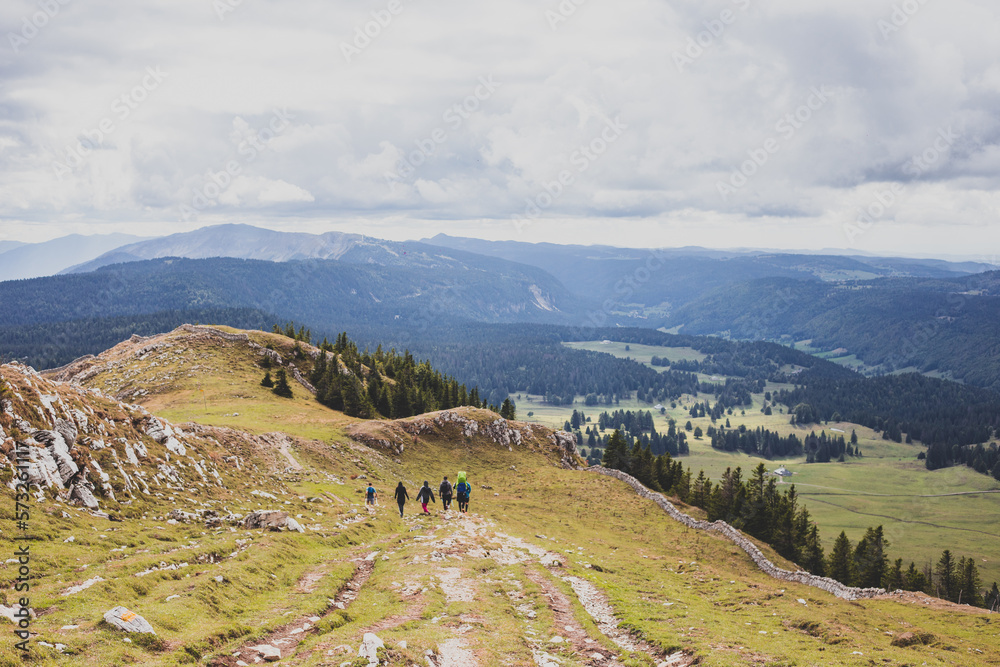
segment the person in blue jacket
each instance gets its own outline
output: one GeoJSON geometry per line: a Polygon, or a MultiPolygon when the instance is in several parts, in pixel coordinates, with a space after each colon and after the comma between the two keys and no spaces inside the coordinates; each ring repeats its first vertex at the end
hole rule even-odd
{"type": "Polygon", "coordinates": [[[458,482],[455,487],[455,492],[458,505],[459,511],[463,513],[467,513],[471,491],[471,487],[468,483],[465,471],[458,473],[457,478],[458,482]]]}

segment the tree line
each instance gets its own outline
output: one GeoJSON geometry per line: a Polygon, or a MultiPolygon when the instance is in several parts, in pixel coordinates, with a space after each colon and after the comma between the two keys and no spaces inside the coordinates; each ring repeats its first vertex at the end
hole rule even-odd
{"type": "Polygon", "coordinates": [[[933,444],[928,447],[925,457],[925,464],[928,471],[955,465],[965,465],[983,474],[990,475],[1000,482],[1000,448],[995,442],[986,447],[982,443],[971,446],[967,446],[939,444],[933,444]]]}
{"type": "Polygon", "coordinates": [[[806,508],[801,506],[794,484],[779,491],[776,478],[768,473],[763,463],[758,464],[746,480],[740,467],[727,469],[716,484],[700,470],[698,477],[668,454],[656,456],[638,441],[629,445],[624,434],[617,429],[608,439],[601,465],[628,473],[650,489],[674,496],[682,502],[705,510],[708,521],[722,520],[769,545],[780,555],[815,575],[828,576],[850,586],[922,591],[958,602],[995,608],[1000,604],[996,582],[990,591],[983,590],[974,557],[957,559],[946,549],[936,568],[918,569],[913,561],[904,571],[902,558],[891,560],[888,551],[890,545],[881,526],[869,527],[857,544],[852,545],[845,532],[840,533],[828,557],[823,547],[819,529],[806,508]]]}
{"type": "MultiPolygon", "coordinates": [[[[386,351],[379,345],[374,352],[360,350],[345,332],[338,335],[333,344],[324,338],[314,359],[305,353],[300,343],[311,343],[311,332],[302,325],[297,330],[292,322],[282,328],[275,324],[272,331],[295,340],[291,361],[303,365],[311,364],[308,374],[309,382],[316,388],[316,399],[324,405],[354,417],[369,419],[382,417],[395,419],[462,406],[468,406],[489,409],[508,419],[516,419],[516,408],[508,398],[498,407],[481,398],[477,387],[470,390],[465,385],[433,368],[429,361],[417,361],[408,350],[399,355],[394,348],[386,351]]],[[[281,396],[290,396],[284,369],[280,368],[272,391],[281,396]]],[[[266,368],[270,368],[269,357],[265,355],[260,362],[266,368]]],[[[267,371],[265,381],[271,377],[267,371]]]]}
{"type": "Polygon", "coordinates": [[[991,391],[913,373],[896,375],[838,380],[821,380],[775,392],[775,400],[788,406],[799,423],[812,423],[820,421],[849,421],[869,427],[895,439],[902,439],[903,435],[926,444],[971,445],[986,442],[1000,427],[1000,396],[991,391]]]}

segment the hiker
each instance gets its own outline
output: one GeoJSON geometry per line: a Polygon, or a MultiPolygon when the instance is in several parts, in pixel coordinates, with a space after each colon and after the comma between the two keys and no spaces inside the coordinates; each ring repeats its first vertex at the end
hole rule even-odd
{"type": "Polygon", "coordinates": [[[401,519],[403,516],[403,509],[405,501],[408,500],[408,495],[402,481],[400,481],[395,491],[394,497],[397,501],[401,519]]]}
{"type": "Polygon", "coordinates": [[[471,487],[467,482],[467,477],[466,472],[460,471],[457,476],[458,483],[455,488],[458,503],[460,512],[467,513],[471,491],[471,487]]]}
{"type": "Polygon", "coordinates": [[[366,505],[372,506],[376,505],[377,496],[377,492],[370,482],[366,490],[366,505]]]}
{"type": "Polygon", "coordinates": [[[448,510],[452,501],[453,493],[452,485],[450,483],[447,476],[445,476],[440,486],[439,490],[444,510],[448,510]]]}
{"type": "Polygon", "coordinates": [[[429,482],[425,480],[417,495],[417,500],[422,503],[423,514],[429,514],[427,507],[428,502],[436,502],[436,500],[432,490],[429,486],[429,482]]]}

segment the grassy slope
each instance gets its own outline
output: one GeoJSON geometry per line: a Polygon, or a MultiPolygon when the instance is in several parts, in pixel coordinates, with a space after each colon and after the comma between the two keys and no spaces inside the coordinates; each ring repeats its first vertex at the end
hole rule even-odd
{"type": "MultiPolygon", "coordinates": [[[[214,426],[225,426],[257,433],[280,429],[289,434],[311,439],[328,440],[342,433],[344,427],[357,420],[321,406],[303,386],[289,378],[293,399],[273,400],[273,392],[259,385],[265,372],[242,344],[203,339],[181,332],[174,332],[163,337],[168,347],[153,352],[141,363],[128,362],[108,373],[104,373],[86,383],[113,395],[125,388],[149,390],[149,394],[135,399],[156,414],[176,423],[191,421],[214,426]]],[[[248,332],[252,340],[261,345],[269,345],[285,356],[293,349],[294,342],[284,336],[261,332],[248,332]]],[[[237,332],[227,327],[216,327],[222,331],[237,332]]]]}
{"type": "MultiPolygon", "coordinates": [[[[930,472],[915,457],[924,448],[918,444],[907,445],[887,441],[871,429],[845,422],[806,427],[791,426],[786,414],[762,415],[763,394],[758,394],[744,415],[727,416],[732,426],[760,427],[784,434],[795,433],[801,438],[813,430],[848,437],[855,429],[864,457],[839,463],[805,465],[804,458],[764,461],[771,471],[783,463],[795,472],[792,480],[819,527],[828,551],[842,529],[855,542],[869,526],[881,524],[886,528],[893,556],[921,566],[929,561],[935,563],[945,548],[957,554],[977,557],[981,578],[987,584],[1000,580],[1000,547],[994,527],[1000,524],[1000,494],[948,495],[1000,489],[1000,483],[963,466],[930,472]],[[845,431],[841,435],[830,429],[845,431]]],[[[516,403],[519,417],[534,412],[530,420],[560,429],[574,409],[582,410],[595,421],[600,412],[618,409],[651,410],[651,405],[634,400],[622,401],[620,405],[585,407],[581,396],[573,406],[552,406],[523,395],[516,403]]],[[[741,467],[746,475],[763,459],[713,450],[708,439],[696,440],[689,436],[691,455],[683,459],[684,464],[717,480],[727,467],[741,467]]],[[[705,430],[712,422],[707,418],[692,419],[685,409],[693,403],[696,397],[684,396],[677,407],[655,417],[658,431],[666,432],[668,416],[682,425],[689,421],[705,430]]],[[[583,345],[642,361],[653,354],[669,357],[676,349],[633,345],[628,353],[621,344],[602,345],[596,342],[583,345]]],[[[714,402],[711,394],[701,394],[696,400],[714,402]]],[[[774,391],[779,385],[770,384],[766,390],[774,391]]]]}
{"type": "MultiPolygon", "coordinates": [[[[38,542],[32,606],[46,612],[35,621],[36,639],[68,644],[67,656],[35,644],[36,664],[185,664],[203,655],[222,655],[290,619],[320,612],[354,566],[349,560],[378,549],[385,554],[349,612],[334,614],[302,646],[309,656],[282,662],[320,666],[350,661],[334,649],[343,643],[356,647],[363,633],[378,623],[392,625],[380,633],[389,643],[406,638],[410,647],[393,652],[392,664],[420,663],[424,649],[436,650],[459,620],[471,629],[464,635],[483,664],[532,665],[523,624],[501,598],[517,585],[540,610],[533,631],[543,636],[560,633],[544,607],[544,598],[526,578],[528,564],[501,565],[483,558],[448,562],[477,587],[474,601],[460,604],[444,599],[434,584],[441,568],[429,560],[425,541],[452,521],[439,516],[399,518],[386,502],[369,517],[359,504],[362,481],[350,482],[349,476],[365,473],[387,498],[397,478],[409,484],[468,469],[473,487],[472,511],[496,523],[496,529],[530,540],[562,555],[566,572],[589,580],[607,593],[622,622],[665,650],[680,648],[697,652],[704,665],[939,664],[988,665],[1000,660],[1000,637],[993,618],[953,611],[936,611],[892,601],[844,602],[810,588],[773,581],[758,572],[747,557],[723,539],[686,530],[616,480],[555,467],[556,454],[526,447],[510,452],[477,436],[469,439],[451,433],[423,436],[403,454],[401,463],[339,443],[296,442],[292,454],[307,467],[302,473],[276,475],[284,491],[275,502],[248,496],[230,498],[224,505],[235,512],[273,504],[301,517],[307,534],[277,534],[170,524],[155,518],[112,524],[57,504],[33,515],[33,530],[46,541],[38,542]],[[101,612],[122,603],[153,622],[165,643],[161,648],[130,644],[98,624],[101,612]],[[890,647],[890,633],[921,629],[936,634],[933,645],[906,649],[890,647]],[[62,596],[63,589],[97,575],[107,579],[76,595],[62,596]],[[413,598],[401,595],[398,584],[415,580],[429,589],[413,598]],[[322,574],[315,592],[302,592],[296,585],[306,573],[322,574]],[[135,578],[134,574],[162,562],[190,565],[135,578]],[[321,504],[305,500],[322,493],[321,504]]],[[[261,429],[299,431],[301,411],[283,412],[269,406],[277,400],[265,394],[261,429]]],[[[172,401],[172,410],[196,412],[198,406],[161,394],[148,401],[172,401]]],[[[596,641],[603,641],[577,604],[573,608],[596,641]]],[[[11,664],[12,647],[0,644],[0,664],[11,664]]],[[[579,656],[563,654],[564,665],[581,665],[579,656]]],[[[0,521],[1,535],[12,534],[6,515],[0,521]]]]}

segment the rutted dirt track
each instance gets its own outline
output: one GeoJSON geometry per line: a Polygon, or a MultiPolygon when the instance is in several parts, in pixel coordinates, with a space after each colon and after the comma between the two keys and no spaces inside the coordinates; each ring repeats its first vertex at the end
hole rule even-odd
{"type": "MultiPolygon", "coordinates": [[[[363,634],[372,633],[395,637],[385,641],[389,649],[409,646],[411,658],[419,647],[424,667],[474,667],[500,661],[504,664],[549,667],[576,665],[620,667],[630,654],[645,654],[654,664],[681,667],[693,664],[695,659],[681,652],[670,657],[619,629],[607,599],[590,581],[565,575],[559,556],[536,544],[498,532],[493,523],[477,515],[452,512],[407,518],[394,546],[358,558],[354,576],[338,591],[326,613],[349,607],[368,583],[376,596],[395,596],[396,611],[373,623],[351,629],[351,641],[322,636],[300,651],[303,640],[316,634],[321,617],[305,617],[285,625],[260,640],[249,642],[231,655],[215,658],[210,664],[220,667],[261,664],[267,660],[267,646],[278,651],[281,663],[302,664],[320,654],[332,666],[355,660],[363,634]],[[589,631],[582,622],[581,608],[594,619],[589,631]],[[421,639],[399,640],[412,635],[430,642],[429,648],[418,644],[421,639]],[[500,638],[500,629],[491,626],[500,619],[507,624],[500,638]],[[380,578],[369,582],[374,572],[380,578]]],[[[314,570],[304,575],[298,589],[305,591],[322,587],[322,573],[314,570]]]]}
{"type": "MultiPolygon", "coordinates": [[[[277,650],[282,658],[292,655],[306,636],[315,630],[315,625],[323,616],[312,616],[297,619],[275,630],[262,639],[247,643],[230,656],[214,658],[210,664],[216,667],[235,667],[242,662],[248,665],[263,662],[267,653],[262,647],[272,647],[277,650]]],[[[351,579],[346,582],[335,595],[324,616],[339,609],[345,609],[357,596],[358,591],[364,586],[374,570],[374,558],[378,552],[373,552],[366,557],[357,559],[357,564],[351,579]]],[[[313,591],[324,574],[319,570],[307,573],[299,583],[298,591],[307,593],[313,591]]]]}

